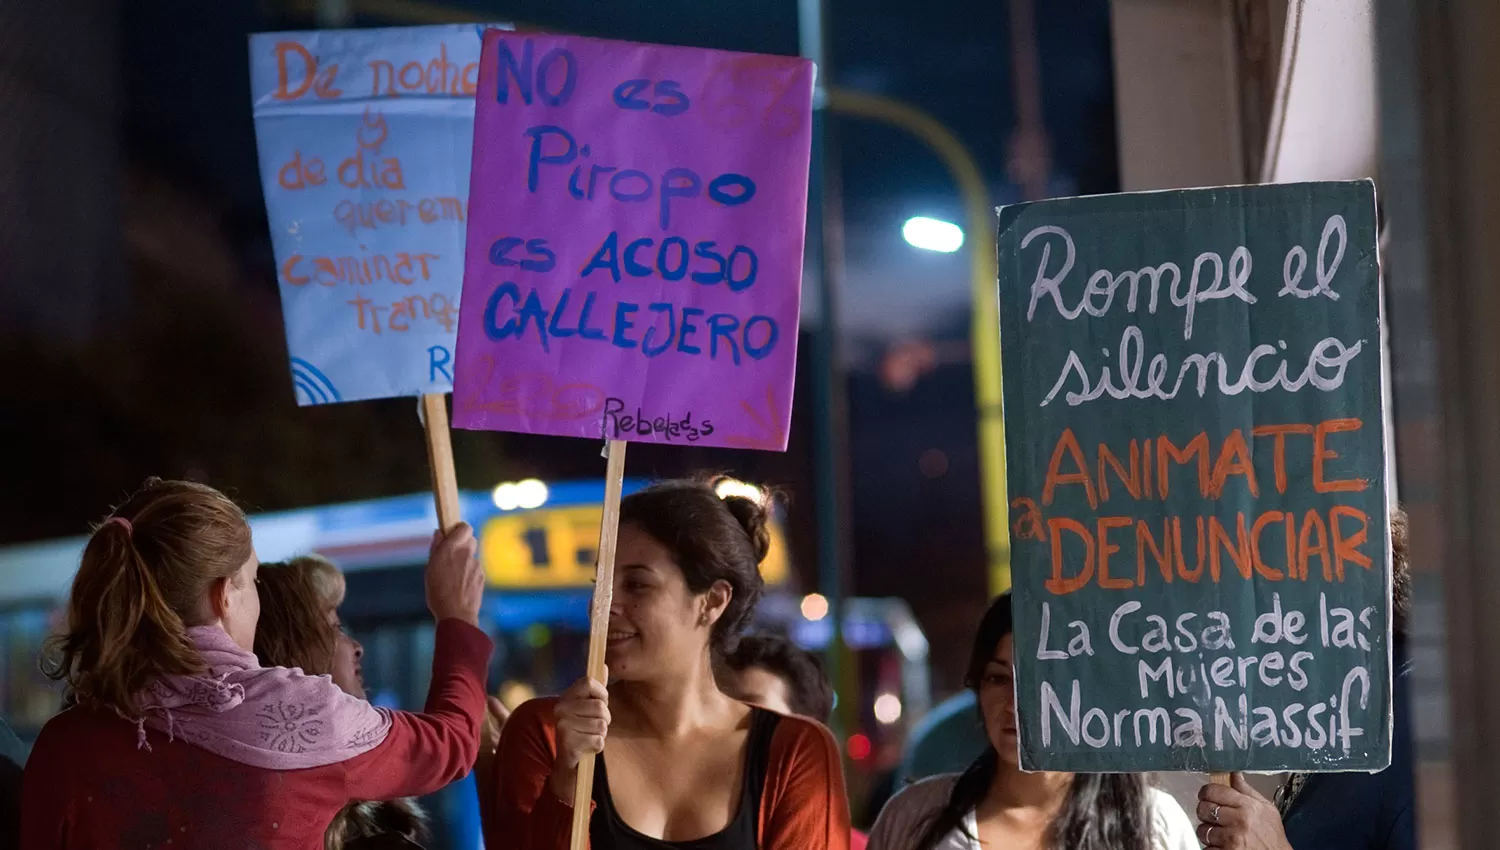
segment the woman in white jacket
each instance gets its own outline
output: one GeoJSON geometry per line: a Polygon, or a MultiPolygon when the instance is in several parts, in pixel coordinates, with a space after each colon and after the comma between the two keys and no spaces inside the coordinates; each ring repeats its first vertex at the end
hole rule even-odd
{"type": "Polygon", "coordinates": [[[922,781],[903,790],[885,806],[871,834],[869,850],[1165,850],[1198,850],[1191,820],[1172,797],[1135,774],[1024,773],[1019,769],[1017,727],[1014,699],[1011,596],[1008,592],[995,599],[980,625],[969,661],[966,683],[976,694],[990,747],[962,774],[949,774],[922,781]]]}

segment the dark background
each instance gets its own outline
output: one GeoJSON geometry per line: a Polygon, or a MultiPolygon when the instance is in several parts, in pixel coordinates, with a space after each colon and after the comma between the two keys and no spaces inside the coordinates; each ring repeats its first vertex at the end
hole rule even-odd
{"type": "MultiPolygon", "coordinates": [[[[246,36],[253,31],[315,28],[314,4],[305,0],[79,0],[67,3],[21,0],[0,10],[0,231],[0,367],[14,379],[0,406],[7,456],[0,543],[78,534],[148,475],[198,478],[232,493],[254,512],[422,491],[429,479],[414,399],[297,409],[293,400],[251,123],[246,36]]],[[[919,141],[876,123],[836,121],[847,233],[841,321],[848,355],[853,508],[851,592],[908,598],[933,643],[935,686],[954,689],[970,631],[986,600],[970,365],[967,257],[919,252],[901,241],[900,224],[917,213],[962,222],[959,195],[946,169],[919,141]],[[883,381],[879,364],[894,344],[913,339],[931,341],[942,354],[910,388],[883,381]]],[[[996,204],[1018,200],[1007,157],[1015,122],[1008,4],[970,0],[915,4],[881,0],[832,0],[827,21],[833,84],[906,100],[949,126],[975,154],[996,204]]],[[[356,4],[351,26],[432,24],[455,12],[605,37],[786,54],[799,50],[794,0],[579,0],[425,3],[383,0],[356,4]]],[[[1117,189],[1107,0],[1037,1],[1036,35],[1054,194],[1096,193],[1117,189]]],[[[629,475],[670,475],[711,468],[780,487],[787,493],[794,560],[808,588],[817,572],[811,448],[810,341],[804,332],[791,444],[786,454],[642,446],[632,449],[629,475]]],[[[596,478],[604,471],[597,447],[586,442],[508,434],[454,432],[460,486],[485,490],[502,480],[596,478]]],[[[804,313],[815,321],[819,306],[809,297],[804,313]]]]}

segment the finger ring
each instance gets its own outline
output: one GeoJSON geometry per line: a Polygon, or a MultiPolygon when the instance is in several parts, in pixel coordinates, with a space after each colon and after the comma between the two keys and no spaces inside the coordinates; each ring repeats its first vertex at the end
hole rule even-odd
{"type": "Polygon", "coordinates": [[[1213,824],[1218,825],[1220,822],[1220,814],[1221,804],[1215,804],[1212,808],[1209,815],[1209,819],[1213,824]]]}
{"type": "Polygon", "coordinates": [[[1205,847],[1213,846],[1212,833],[1213,829],[1218,828],[1216,825],[1210,825],[1204,836],[1205,841],[1204,842],[1205,847]]]}

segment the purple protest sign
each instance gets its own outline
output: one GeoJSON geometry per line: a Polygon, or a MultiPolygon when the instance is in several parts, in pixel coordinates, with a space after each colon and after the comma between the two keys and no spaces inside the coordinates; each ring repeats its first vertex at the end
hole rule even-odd
{"type": "Polygon", "coordinates": [[[457,343],[454,420],[458,427],[634,441],[785,450],[794,380],[811,130],[812,64],[801,59],[490,30],[484,36],[478,88],[464,282],[457,343]]]}

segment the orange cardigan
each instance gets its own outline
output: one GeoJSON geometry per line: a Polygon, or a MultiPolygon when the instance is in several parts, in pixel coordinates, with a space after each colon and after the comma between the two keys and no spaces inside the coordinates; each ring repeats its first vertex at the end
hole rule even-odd
{"type": "MultiPolygon", "coordinates": [[[[760,850],[850,850],[850,816],[837,745],[826,727],[805,718],[786,716],[780,720],[771,742],[768,769],[759,812],[760,850]]],[[[496,774],[493,824],[485,826],[487,846],[517,848],[521,850],[568,850],[573,809],[545,788],[556,756],[555,697],[532,700],[518,707],[506,723],[494,763],[496,774]]]]}

